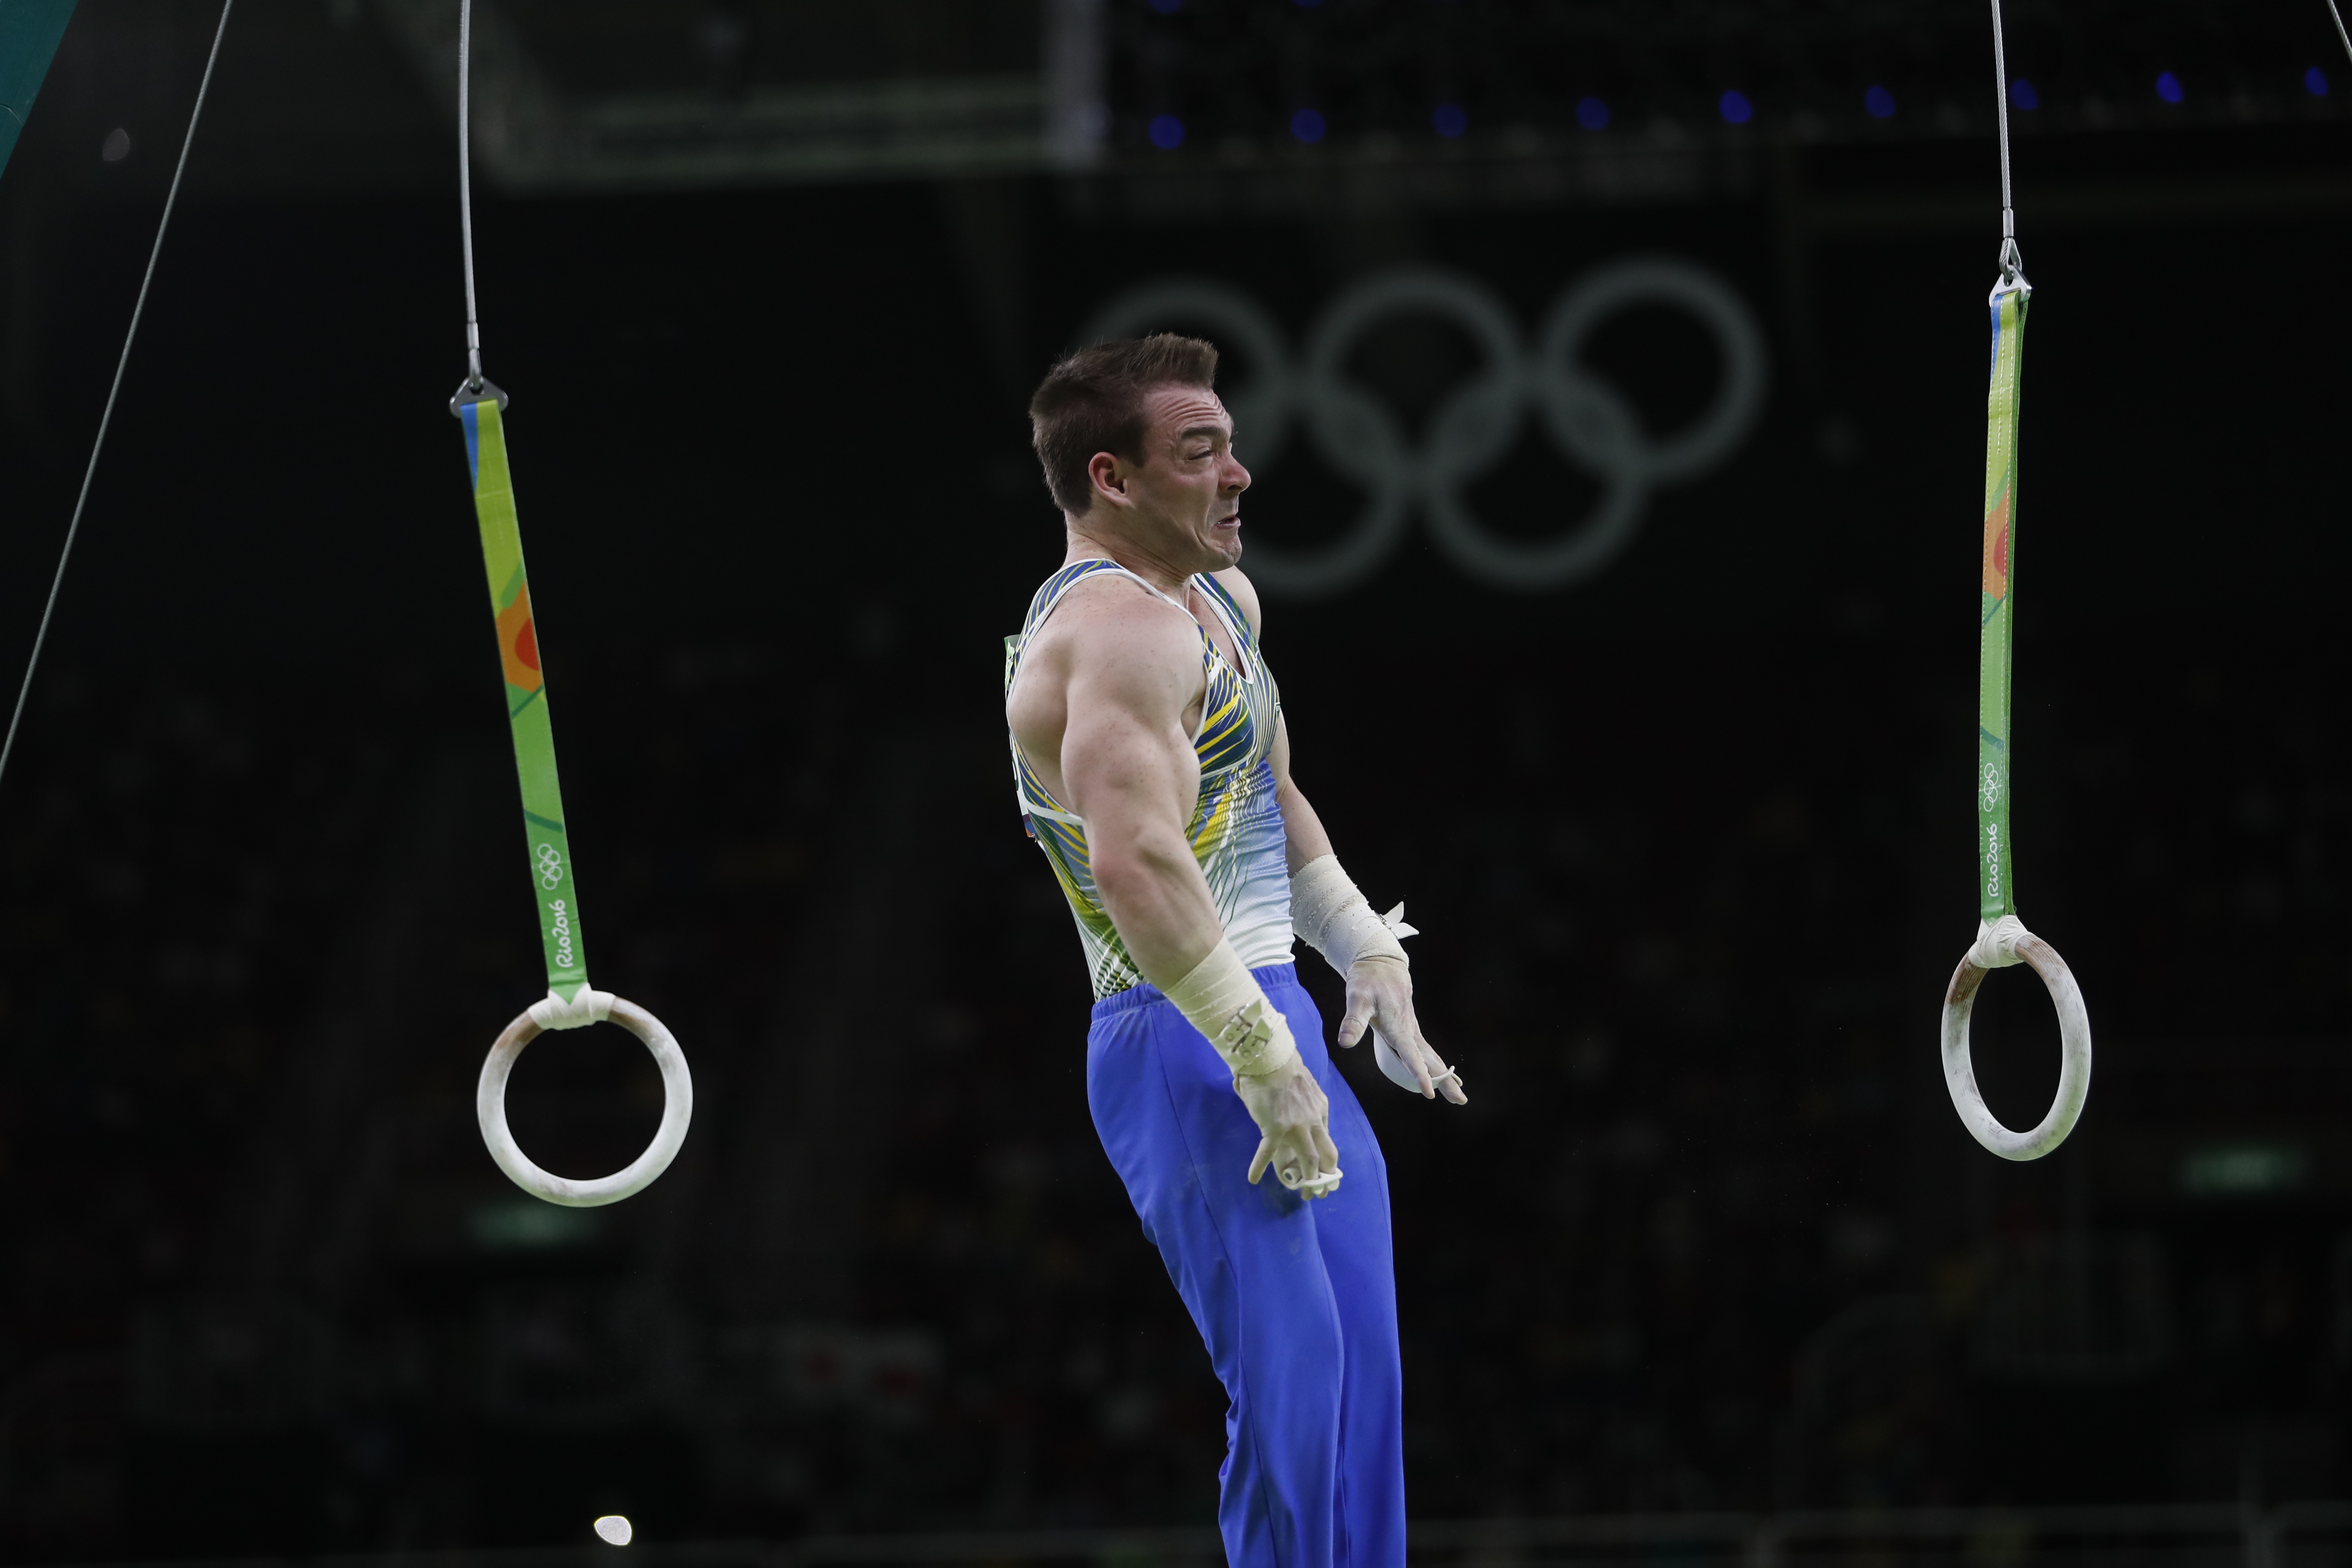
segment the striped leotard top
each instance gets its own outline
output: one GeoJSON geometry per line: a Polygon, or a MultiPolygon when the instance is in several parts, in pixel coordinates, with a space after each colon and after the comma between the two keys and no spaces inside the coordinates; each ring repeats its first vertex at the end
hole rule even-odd
{"type": "MultiPolygon", "coordinates": [[[[1228,940],[1244,965],[1257,967],[1289,962],[1293,948],[1286,837],[1270,759],[1281,710],[1278,690],[1239,604],[1211,576],[1202,574],[1190,581],[1231,636],[1240,668],[1225,660],[1204,627],[1199,628],[1205,683],[1201,721],[1192,741],[1201,773],[1199,795],[1186,831],[1228,940]]],[[[1018,802],[1028,831],[1044,851],[1073,910],[1097,998],[1127,990],[1143,980],[1103,905],[1092,875],[1085,822],[1052,797],[1013,738],[1011,750],[1018,802]]],[[[1005,638],[1005,691],[1009,699],[1024,648],[1074,584],[1103,572],[1129,578],[1190,617],[1190,612],[1140,577],[1106,558],[1073,562],[1045,582],[1032,600],[1020,636],[1005,638]]]]}

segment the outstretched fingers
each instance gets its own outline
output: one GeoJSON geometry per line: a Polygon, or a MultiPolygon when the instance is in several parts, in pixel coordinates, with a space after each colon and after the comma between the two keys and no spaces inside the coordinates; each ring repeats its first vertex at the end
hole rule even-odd
{"type": "Polygon", "coordinates": [[[1411,1072],[1415,1086],[1425,1099],[1444,1098],[1457,1106],[1467,1102],[1459,1077],[1427,1040],[1420,1028],[1410,992],[1383,998],[1375,1025],[1398,1060],[1411,1072]]]}
{"type": "Polygon", "coordinates": [[[1415,1029],[1415,1037],[1422,1060],[1418,1074],[1452,1104],[1466,1106],[1467,1099],[1458,1071],[1451,1068],[1415,1029]]]}
{"type": "Polygon", "coordinates": [[[1379,1026],[1399,1059],[1409,1068],[1423,1099],[1436,1099],[1441,1085],[1453,1087],[1445,1076],[1449,1069],[1423,1035],[1409,993],[1382,1008],[1379,1026]]]}
{"type": "MultiPolygon", "coordinates": [[[[1383,1018],[1384,1031],[1393,1047],[1402,1046],[1396,1053],[1412,1072],[1422,1094],[1426,1099],[1434,1099],[1436,1093],[1429,1063],[1436,1059],[1436,1055],[1422,1037],[1408,1001],[1399,1011],[1402,1016],[1383,1018]]],[[[1439,1071],[1444,1070],[1441,1062],[1439,1071]]]]}
{"type": "Polygon", "coordinates": [[[1422,1031],[1408,996],[1396,1011],[1399,1016],[1382,1017],[1381,1026],[1400,1058],[1408,1064],[1424,1098],[1435,1099],[1442,1094],[1451,1104],[1467,1104],[1459,1076],[1430,1044],[1422,1031]]]}

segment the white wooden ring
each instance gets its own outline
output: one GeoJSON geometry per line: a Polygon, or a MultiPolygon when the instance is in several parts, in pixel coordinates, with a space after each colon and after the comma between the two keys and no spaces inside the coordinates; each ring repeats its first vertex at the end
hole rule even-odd
{"type": "Polygon", "coordinates": [[[2092,1038],[2085,1004],[2065,962],[2049,943],[2029,934],[2014,942],[2015,954],[2042,978],[2056,1007],[2062,1030],[2062,1073],[2053,1103],[2042,1121],[2028,1132],[2013,1132],[1995,1119],[1984,1103],[1974,1077],[1969,1047],[1969,1025],[1975,995],[1988,972],[1965,956],[1953,974],[1942,1008],[1942,1060],[1948,1089],[1963,1124],[1983,1147],[2006,1160],[2035,1160],[2055,1150],[2074,1128],[2086,1099],[2092,1063],[2092,1038]]]}
{"type": "Polygon", "coordinates": [[[648,1185],[666,1170],[682,1145],[692,1113],[692,1083],[683,1052],[667,1029],[646,1010],[615,997],[608,1019],[628,1029],[646,1046],[663,1074],[665,1111],[651,1144],[631,1164],[614,1175],[586,1182],[562,1177],[544,1171],[520,1152],[508,1126],[504,1105],[505,1087],[515,1060],[542,1030],[526,1011],[496,1039],[482,1068],[477,1092],[478,1119],[485,1142],[497,1163],[521,1189],[551,1204],[577,1207],[600,1206],[627,1198],[648,1185]]]}

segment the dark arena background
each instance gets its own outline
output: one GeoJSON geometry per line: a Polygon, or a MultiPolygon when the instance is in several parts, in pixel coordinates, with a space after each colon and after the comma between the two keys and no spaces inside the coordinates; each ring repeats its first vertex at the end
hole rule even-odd
{"type": "MultiPolygon", "coordinates": [[[[472,1113],[483,1050],[541,985],[461,435],[445,405],[465,366],[456,147],[457,0],[238,0],[0,805],[0,1551],[7,1561],[587,1561],[604,1514],[672,1563],[1212,1563],[1223,1395],[1088,1121],[1078,945],[1008,787],[999,645],[1063,549],[1023,409],[1050,357],[1099,331],[1183,327],[1218,338],[1255,486],[1244,510],[1301,777],[1376,907],[1407,900],[1422,1017],[1472,1089],[1467,1111],[1423,1104],[1346,1059],[1391,1163],[1417,1562],[2338,1565],[2352,1544],[2351,740],[2346,695],[2352,74],[2323,0],[2011,0],[2007,33],[2019,231],[2035,292],[2020,460],[2015,831],[2023,910],[2073,963],[2098,1032],[2088,1110],[2058,1153],[2009,1164],[1970,1141],[1943,1086],[1935,1009],[1975,926],[1973,770],[1987,317],[2001,230],[1990,18],[1960,0],[476,0],[475,218],[487,368],[501,385],[597,975],[677,1030],[699,1090],[685,1152],[642,1196],[600,1210],[539,1204],[492,1165],[472,1113]]],[[[198,0],[80,0],[0,185],[0,632],[11,689],[29,652],[218,14],[198,0]]],[[[643,1049],[607,1028],[541,1042],[509,1094],[520,1144],[566,1174],[617,1169],[652,1135],[662,1088],[643,1049]]],[[[2023,969],[1987,984],[1975,1054],[1994,1111],[2030,1124],[2058,1077],[2051,1006],[2023,969]]],[[[1301,971],[1334,1020],[1339,985],[1312,954],[1301,971]]]]}

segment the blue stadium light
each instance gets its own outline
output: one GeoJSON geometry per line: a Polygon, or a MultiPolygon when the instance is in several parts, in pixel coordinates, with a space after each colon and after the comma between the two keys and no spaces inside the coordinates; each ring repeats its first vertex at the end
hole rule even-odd
{"type": "Polygon", "coordinates": [[[1578,122],[1584,130],[1597,132],[1607,127],[1611,120],[1611,114],[1606,103],[1595,97],[1586,96],[1579,100],[1575,112],[1578,122]]]}
{"type": "Polygon", "coordinates": [[[1313,144],[1322,140],[1328,128],[1325,117],[1319,112],[1310,108],[1302,108],[1295,112],[1290,121],[1290,131],[1295,139],[1304,143],[1313,144]]]}
{"type": "Polygon", "coordinates": [[[1867,89],[1864,100],[1866,111],[1874,118],[1883,120],[1891,118],[1895,110],[1895,102],[1893,94],[1882,86],[1873,85],[1867,89]]]}
{"type": "Polygon", "coordinates": [[[2038,93],[2029,79],[2020,78],[2012,80],[2010,89],[2011,102],[2017,110],[2027,111],[2037,110],[2040,102],[2038,93]]]}
{"type": "Polygon", "coordinates": [[[1172,114],[1160,114],[1149,122],[1148,134],[1152,145],[1163,150],[1171,150],[1182,144],[1185,134],[1185,128],[1181,121],[1172,114]]]}
{"type": "Polygon", "coordinates": [[[1718,102],[1719,114],[1726,122],[1736,125],[1747,124],[1753,117],[1753,107],[1747,96],[1736,89],[1727,89],[1721,96],[1718,102]]]}
{"type": "Polygon", "coordinates": [[[2179,104],[2185,96],[2181,83],[2174,73],[2164,70],[2156,79],[2155,89],[2159,99],[2169,104],[2179,104]]]}
{"type": "Polygon", "coordinates": [[[1461,106],[1452,103],[1441,103],[1433,110],[1432,124],[1437,134],[1449,139],[1460,137],[1465,132],[1467,125],[1467,113],[1461,106]]]}
{"type": "Polygon", "coordinates": [[[2307,69],[2303,78],[2304,84],[2307,92],[2314,97],[2326,97],[2330,90],[2329,79],[2322,68],[2315,65],[2307,69]]]}

